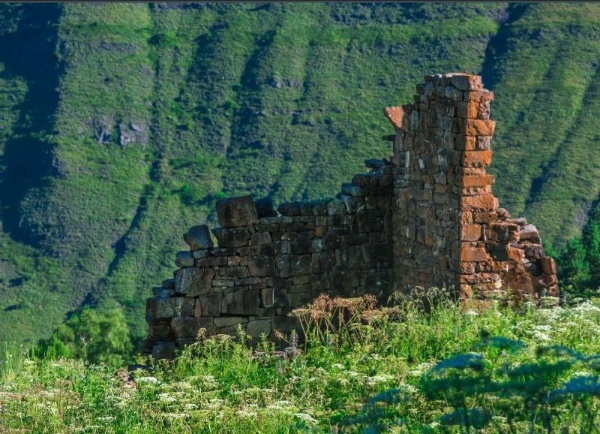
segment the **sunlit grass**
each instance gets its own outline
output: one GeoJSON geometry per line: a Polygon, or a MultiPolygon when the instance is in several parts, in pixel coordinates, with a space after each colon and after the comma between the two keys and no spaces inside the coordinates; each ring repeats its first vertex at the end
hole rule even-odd
{"type": "Polygon", "coordinates": [[[568,426],[597,430],[598,387],[596,375],[600,366],[595,355],[600,353],[600,307],[589,301],[576,307],[547,310],[494,308],[481,312],[463,311],[448,300],[423,304],[415,299],[404,299],[397,308],[376,309],[367,299],[323,299],[297,312],[308,337],[305,342],[278,352],[268,341],[254,342],[254,351],[248,344],[248,337],[241,333],[234,339],[218,338],[204,339],[184,350],[173,362],[138,360],[139,366],[124,367],[86,364],[78,360],[34,359],[27,348],[4,345],[0,368],[0,400],[2,429],[41,432],[248,432],[273,433],[306,431],[315,432],[361,432],[365,429],[398,432],[436,432],[441,426],[465,432],[467,424],[491,432],[537,432],[547,425],[555,429],[568,426]],[[422,306],[434,305],[429,314],[422,313],[422,306]]]}

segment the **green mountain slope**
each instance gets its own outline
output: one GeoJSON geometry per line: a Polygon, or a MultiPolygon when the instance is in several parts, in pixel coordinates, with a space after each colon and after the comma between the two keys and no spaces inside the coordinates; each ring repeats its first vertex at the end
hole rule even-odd
{"type": "Polygon", "coordinates": [[[595,5],[482,3],[478,4],[291,4],[205,4],[68,3],[62,4],[0,4],[0,340],[46,337],[68,314],[83,304],[102,306],[117,304],[125,309],[134,336],[144,335],[144,301],[153,286],[172,273],[174,253],[186,247],[180,237],[191,225],[212,221],[215,199],[241,194],[268,195],[276,201],[331,196],[352,174],[363,171],[363,159],[390,155],[390,145],[379,138],[391,130],[381,111],[384,107],[409,102],[424,74],[454,71],[482,73],[485,85],[496,93],[492,116],[498,121],[493,172],[498,175],[495,191],[512,214],[524,214],[540,228],[545,239],[558,245],[578,233],[599,193],[594,181],[600,170],[592,152],[596,136],[593,119],[599,112],[595,79],[600,57],[600,7],[595,5]]]}

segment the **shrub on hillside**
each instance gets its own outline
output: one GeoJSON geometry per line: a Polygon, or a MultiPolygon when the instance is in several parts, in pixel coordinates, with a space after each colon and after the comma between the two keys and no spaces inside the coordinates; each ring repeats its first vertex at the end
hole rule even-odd
{"type": "Polygon", "coordinates": [[[118,363],[130,354],[133,348],[128,327],[123,313],[120,309],[114,308],[102,310],[96,310],[85,307],[80,313],[74,315],[68,320],[57,328],[49,339],[41,342],[40,352],[51,358],[79,358],[92,363],[104,362],[109,363],[118,363]]]}

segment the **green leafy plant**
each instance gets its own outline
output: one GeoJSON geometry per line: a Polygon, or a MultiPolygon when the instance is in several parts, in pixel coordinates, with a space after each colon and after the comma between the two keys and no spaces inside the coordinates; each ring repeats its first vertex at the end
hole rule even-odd
{"type": "Polygon", "coordinates": [[[86,307],[57,328],[51,337],[41,342],[40,352],[50,358],[78,358],[94,363],[102,362],[117,364],[130,356],[133,349],[128,327],[123,312],[119,309],[115,308],[103,310],[96,310],[86,307]]]}

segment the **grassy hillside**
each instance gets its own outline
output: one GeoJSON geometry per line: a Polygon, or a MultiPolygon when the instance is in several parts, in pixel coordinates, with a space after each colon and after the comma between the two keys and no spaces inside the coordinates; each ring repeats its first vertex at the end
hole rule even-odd
{"type": "Polygon", "coordinates": [[[83,304],[124,307],[135,336],[145,334],[143,302],[152,287],[172,273],[174,253],[186,247],[179,237],[192,225],[214,220],[214,202],[219,198],[248,193],[271,196],[276,202],[333,195],[352,174],[362,171],[364,158],[388,156],[392,150],[379,136],[392,132],[381,111],[384,107],[411,101],[415,86],[426,73],[457,71],[483,74],[485,86],[497,92],[492,115],[498,121],[493,171],[498,175],[495,191],[512,214],[524,214],[539,227],[545,239],[559,245],[579,231],[599,193],[594,182],[600,169],[593,156],[594,117],[597,112],[595,76],[600,55],[598,17],[600,9],[597,5],[483,3],[479,4],[121,4],[0,4],[0,241],[0,338],[22,340],[46,336],[71,312],[83,304]]]}
{"type": "Polygon", "coordinates": [[[554,4],[515,6],[515,20],[508,26],[503,26],[495,37],[489,51],[493,60],[487,63],[483,70],[484,82],[497,93],[492,114],[498,121],[494,144],[495,151],[494,172],[498,177],[496,190],[505,205],[515,214],[524,214],[540,228],[545,239],[560,245],[567,239],[578,234],[600,191],[597,180],[600,175],[600,161],[593,156],[599,136],[594,122],[599,109],[597,77],[600,60],[600,8],[589,3],[577,9],[554,4]]]}

